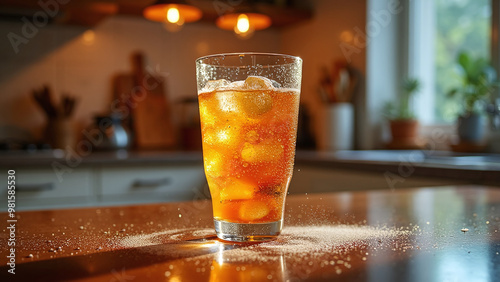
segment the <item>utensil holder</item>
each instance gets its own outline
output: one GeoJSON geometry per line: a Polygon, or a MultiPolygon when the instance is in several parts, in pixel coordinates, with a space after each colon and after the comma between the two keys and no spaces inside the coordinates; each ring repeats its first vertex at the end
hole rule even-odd
{"type": "Polygon", "coordinates": [[[45,138],[46,142],[50,144],[54,149],[65,149],[68,147],[73,148],[75,144],[75,132],[72,121],[67,118],[52,118],[48,120],[45,132],[45,138]]]}
{"type": "Polygon", "coordinates": [[[326,115],[327,119],[326,126],[327,150],[331,151],[342,150],[353,150],[354,117],[354,112],[353,105],[349,103],[336,103],[329,106],[326,110],[327,111],[326,115]]]}

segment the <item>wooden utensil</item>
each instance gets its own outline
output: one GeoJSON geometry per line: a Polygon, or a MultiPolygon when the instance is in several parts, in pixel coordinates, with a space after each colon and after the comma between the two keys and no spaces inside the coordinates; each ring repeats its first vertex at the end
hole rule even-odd
{"type": "Polygon", "coordinates": [[[133,130],[135,145],[137,149],[163,149],[174,148],[176,141],[175,133],[171,119],[170,107],[166,98],[165,87],[165,78],[155,76],[147,72],[144,68],[144,56],[140,53],[136,53],[132,55],[132,64],[133,72],[130,74],[122,74],[115,78],[115,99],[117,99],[119,106],[131,117],[130,122],[126,122],[133,130]]]}

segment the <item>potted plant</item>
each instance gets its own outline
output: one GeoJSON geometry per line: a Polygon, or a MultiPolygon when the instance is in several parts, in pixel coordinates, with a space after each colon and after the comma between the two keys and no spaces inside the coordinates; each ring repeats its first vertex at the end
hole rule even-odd
{"type": "Polygon", "coordinates": [[[411,107],[411,99],[420,89],[420,81],[415,78],[407,78],[403,80],[401,96],[397,105],[393,103],[389,103],[386,105],[385,114],[390,121],[390,125],[392,140],[388,147],[392,149],[408,149],[421,147],[418,143],[418,133],[419,123],[415,116],[411,107]]]}
{"type": "Polygon", "coordinates": [[[457,61],[461,75],[461,85],[448,91],[448,97],[462,100],[462,111],[458,117],[458,125],[457,127],[460,143],[466,143],[477,144],[481,142],[484,137],[485,131],[485,116],[484,118],[485,107],[493,92],[494,88],[498,86],[498,82],[495,80],[496,76],[496,72],[486,59],[482,58],[473,58],[466,52],[462,52],[457,56],[457,61]]]}

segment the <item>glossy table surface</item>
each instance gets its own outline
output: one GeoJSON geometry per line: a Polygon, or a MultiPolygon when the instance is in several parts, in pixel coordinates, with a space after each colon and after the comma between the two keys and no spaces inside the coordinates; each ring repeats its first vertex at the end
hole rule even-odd
{"type": "Polygon", "coordinates": [[[105,208],[26,212],[16,212],[16,256],[15,275],[7,273],[6,258],[9,254],[7,243],[9,233],[6,213],[0,214],[4,224],[1,235],[1,281],[261,281],[500,281],[500,187],[452,186],[389,191],[370,191],[288,196],[286,206],[284,231],[276,240],[262,243],[231,244],[217,240],[213,228],[210,201],[205,201],[105,208]]]}

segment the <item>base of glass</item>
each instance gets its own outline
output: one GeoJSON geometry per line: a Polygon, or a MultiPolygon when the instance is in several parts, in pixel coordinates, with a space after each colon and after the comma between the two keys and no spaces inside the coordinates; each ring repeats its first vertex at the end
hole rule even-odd
{"type": "Polygon", "coordinates": [[[239,242],[244,242],[267,241],[273,239],[280,234],[283,225],[282,220],[277,221],[268,223],[259,223],[251,224],[235,223],[218,220],[214,219],[215,228],[216,232],[218,238],[226,241],[239,242]]]}

